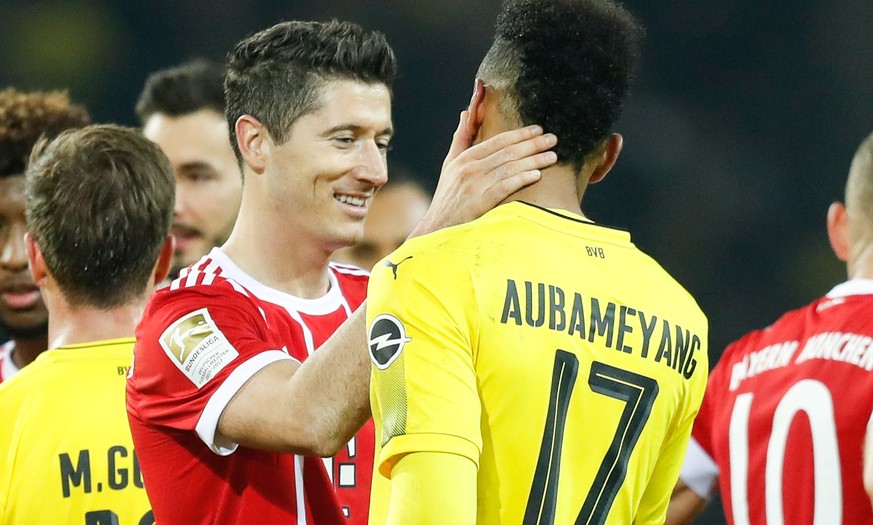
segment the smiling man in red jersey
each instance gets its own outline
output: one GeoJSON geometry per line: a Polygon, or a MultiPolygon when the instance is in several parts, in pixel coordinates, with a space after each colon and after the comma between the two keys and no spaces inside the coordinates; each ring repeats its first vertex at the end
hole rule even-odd
{"type": "Polygon", "coordinates": [[[72,105],[66,93],[58,92],[22,92],[9,88],[0,92],[0,247],[0,323],[11,339],[0,348],[0,382],[7,379],[22,367],[32,362],[47,346],[48,313],[38,290],[29,273],[24,238],[26,230],[24,184],[25,165],[33,147],[41,136],[53,137],[66,129],[82,127],[90,123],[89,115],[83,107],[72,105]]]}

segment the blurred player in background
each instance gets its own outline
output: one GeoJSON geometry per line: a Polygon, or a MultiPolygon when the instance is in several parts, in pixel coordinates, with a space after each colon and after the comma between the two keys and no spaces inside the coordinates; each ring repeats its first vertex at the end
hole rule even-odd
{"type": "Polygon", "coordinates": [[[431,201],[430,195],[414,177],[404,169],[392,165],[388,183],[374,195],[365,220],[363,234],[360,241],[355,245],[338,249],[331,258],[336,262],[353,265],[370,271],[377,262],[396,249],[403,243],[427,211],[431,201]]]}
{"type": "Polygon", "coordinates": [[[0,386],[0,507],[0,524],[131,524],[150,525],[154,524],[135,453],[124,407],[124,386],[134,343],[133,334],[147,298],[166,275],[172,255],[172,240],[169,235],[174,189],[169,163],[156,146],[132,129],[103,125],[65,132],[49,144],[38,144],[26,173],[27,252],[34,281],[40,286],[49,314],[49,348],[34,363],[0,386]]]}
{"type": "Polygon", "coordinates": [[[371,402],[381,444],[376,463],[379,476],[390,478],[389,492],[374,481],[370,523],[383,524],[662,524],[707,378],[707,320],[692,297],[653,260],[636,248],[627,232],[598,225],[583,216],[580,204],[588,185],[600,181],[611,169],[621,151],[622,137],[611,132],[626,96],[642,29],[624,8],[610,0],[515,0],[506,3],[498,19],[495,41],[478,70],[485,89],[471,107],[472,122],[481,124],[478,140],[536,121],[558,136],[556,165],[543,170],[541,181],[523,189],[474,222],[410,240],[373,270],[367,312],[373,369],[371,402]]]}
{"type": "Polygon", "coordinates": [[[10,340],[0,348],[0,383],[12,376],[22,367],[32,362],[36,356],[47,348],[47,312],[39,291],[28,272],[24,236],[26,229],[24,193],[24,172],[31,150],[41,136],[52,137],[67,129],[82,127],[91,121],[84,107],[72,104],[65,92],[22,92],[10,87],[0,91],[0,222],[0,241],[2,248],[0,255],[0,323],[10,340]]]}
{"type": "Polygon", "coordinates": [[[870,429],[873,422],[873,258],[873,134],[860,145],[850,167],[844,203],[832,203],[827,216],[827,232],[835,255],[847,264],[848,281],[836,286],[825,296],[808,305],[787,313],[767,328],[750,333],[727,348],[712,372],[670,511],[670,524],[689,523],[715,492],[720,492],[728,523],[735,525],[782,524],[873,524],[873,511],[864,482],[873,490],[873,449],[868,442],[866,476],[861,467],[865,438],[873,439],[870,429]]]}
{"type": "MultiPolygon", "coordinates": [[[[381,34],[347,22],[284,22],[244,39],[229,56],[225,85],[228,124],[245,179],[239,215],[230,238],[153,296],[138,327],[134,369],[128,382],[128,413],[145,481],[158,523],[165,525],[204,523],[366,523],[374,446],[372,424],[353,437],[369,418],[367,358],[363,312],[355,312],[366,295],[367,272],[329,263],[334,250],[358,242],[372,196],[387,178],[386,153],[392,136],[391,89],[396,69],[394,54],[381,34]]],[[[445,164],[435,203],[418,227],[424,231],[477,216],[516,189],[537,179],[537,169],[549,164],[538,152],[549,149],[540,129],[527,128],[470,148],[471,135],[458,131],[445,164]]]]}
{"type": "Polygon", "coordinates": [[[176,250],[170,277],[175,278],[181,269],[194,263],[216,246],[221,246],[230,234],[239,209],[242,189],[242,173],[228,138],[228,124],[224,116],[225,99],[223,89],[224,69],[223,65],[202,60],[196,60],[158,71],[149,76],[139,97],[136,108],[145,136],[157,144],[170,160],[176,180],[176,193],[173,230],[176,241],[176,250]]]}

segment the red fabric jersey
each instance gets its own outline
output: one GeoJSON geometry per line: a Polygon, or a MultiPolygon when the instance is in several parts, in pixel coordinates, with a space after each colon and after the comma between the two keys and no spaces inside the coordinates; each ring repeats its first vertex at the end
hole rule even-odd
{"type": "Polygon", "coordinates": [[[873,524],[873,511],[862,483],[862,450],[873,406],[873,280],[853,280],[836,287],[827,296],[807,306],[788,313],[767,329],[753,332],[729,346],[711,374],[704,401],[693,430],[693,442],[681,476],[688,484],[710,459],[717,467],[719,486],[727,521],[735,525],[873,524]]]}
{"type": "Polygon", "coordinates": [[[334,458],[305,457],[252,449],[215,440],[218,418],[236,392],[259,370],[280,359],[304,360],[321,345],[366,297],[367,272],[336,265],[330,267],[331,290],[323,297],[311,300],[298,298],[264,286],[238,268],[221,250],[215,249],[170,285],[156,293],[148,304],[136,333],[135,360],[128,379],[127,396],[128,412],[138,459],[157,523],[168,525],[249,523],[326,524],[366,524],[375,443],[372,421],[359,433],[343,453],[334,458]]]}

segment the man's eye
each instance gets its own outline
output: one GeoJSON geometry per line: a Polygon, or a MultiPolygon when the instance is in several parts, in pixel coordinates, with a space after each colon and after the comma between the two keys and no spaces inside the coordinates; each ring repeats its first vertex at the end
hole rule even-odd
{"type": "Polygon", "coordinates": [[[334,140],[341,145],[348,146],[352,145],[355,141],[356,140],[352,137],[336,137],[334,140]]]}

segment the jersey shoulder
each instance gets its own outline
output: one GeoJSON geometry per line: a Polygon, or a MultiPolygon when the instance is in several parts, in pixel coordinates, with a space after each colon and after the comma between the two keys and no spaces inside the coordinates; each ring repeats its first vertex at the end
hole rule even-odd
{"type": "Polygon", "coordinates": [[[355,266],[330,262],[329,269],[336,278],[343,295],[351,304],[355,308],[365,300],[370,276],[370,272],[355,266]]]}
{"type": "MultiPolygon", "coordinates": [[[[634,245],[633,252],[634,277],[640,282],[648,283],[646,287],[641,287],[640,293],[649,292],[653,293],[655,298],[668,297],[671,305],[681,309],[688,315],[697,315],[700,322],[708,325],[707,317],[691,292],[668,270],[658,261],[645,251],[634,245]]],[[[620,273],[616,277],[623,280],[626,276],[620,273]]]]}
{"type": "Polygon", "coordinates": [[[445,228],[409,239],[375,266],[372,272],[372,278],[378,280],[392,274],[396,275],[399,265],[415,258],[414,266],[427,268],[432,273],[453,273],[458,268],[469,268],[469,262],[478,259],[482,250],[493,250],[494,246],[507,244],[506,237],[512,237],[518,226],[513,223],[528,206],[520,203],[510,203],[496,207],[475,220],[445,228]]]}
{"type": "Polygon", "coordinates": [[[336,274],[338,278],[345,282],[365,282],[369,279],[370,272],[364,269],[354,265],[335,262],[331,261],[329,264],[329,268],[336,274]]]}
{"type": "MultiPolygon", "coordinates": [[[[92,342],[50,349],[43,352],[30,364],[22,369],[11,378],[0,384],[0,402],[4,402],[1,397],[9,395],[14,396],[22,392],[41,392],[55,390],[59,383],[64,383],[64,389],[71,383],[76,383],[79,378],[70,378],[71,373],[89,370],[108,361],[128,365],[134,344],[133,337],[92,342]]],[[[80,384],[79,388],[87,389],[89,384],[80,384]]]]}
{"type": "Polygon", "coordinates": [[[169,286],[154,293],[147,303],[141,323],[145,324],[157,317],[161,317],[160,312],[181,313],[210,306],[230,306],[249,305],[256,309],[254,297],[248,290],[231,279],[215,276],[204,282],[180,283],[178,279],[169,286]]]}
{"type": "Polygon", "coordinates": [[[41,391],[40,385],[49,381],[55,374],[56,368],[53,364],[53,358],[57,350],[47,350],[39,355],[35,361],[20,370],[13,376],[0,383],[0,404],[5,404],[11,399],[19,399],[28,392],[41,391]]]}

